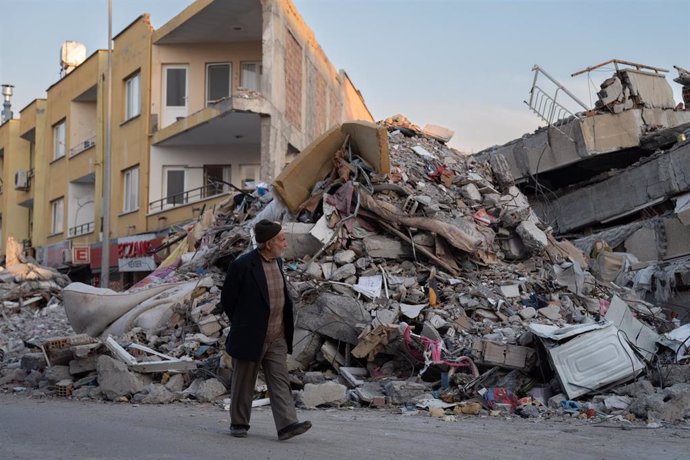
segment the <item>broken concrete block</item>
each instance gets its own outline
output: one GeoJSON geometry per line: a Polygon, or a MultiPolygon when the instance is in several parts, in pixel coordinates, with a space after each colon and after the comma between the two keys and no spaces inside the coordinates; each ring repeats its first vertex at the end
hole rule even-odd
{"type": "Polygon", "coordinates": [[[320,384],[325,383],[326,380],[324,375],[322,372],[314,371],[306,372],[303,377],[302,380],[304,384],[320,384]]]}
{"type": "Polygon", "coordinates": [[[681,421],[690,415],[690,384],[680,383],[682,384],[677,384],[663,390],[663,401],[664,403],[660,411],[660,418],[665,421],[670,422],[681,421]]]}
{"type": "Polygon", "coordinates": [[[369,403],[377,407],[381,407],[386,404],[384,391],[381,382],[366,382],[361,386],[357,387],[354,391],[357,396],[361,401],[369,403]]]}
{"type": "Polygon", "coordinates": [[[356,269],[355,264],[349,263],[340,267],[334,271],[331,275],[329,279],[334,281],[338,281],[343,280],[351,276],[356,275],[356,269]]]}
{"type": "Polygon", "coordinates": [[[176,396],[163,385],[159,384],[150,384],[142,390],[143,396],[140,401],[143,404],[166,404],[171,402],[175,400],[176,396]]]}
{"type": "Polygon", "coordinates": [[[411,249],[404,245],[398,240],[379,235],[374,235],[364,239],[364,244],[368,255],[373,258],[402,259],[409,257],[411,254],[411,249]]]}
{"type": "Polygon", "coordinates": [[[167,389],[171,392],[181,392],[184,388],[184,376],[181,374],[173,374],[165,385],[166,389],[167,389]]]}
{"type": "Polygon", "coordinates": [[[384,385],[384,390],[391,404],[404,404],[416,397],[426,392],[427,388],[424,384],[404,381],[390,381],[384,385]]]}
{"type": "Polygon", "coordinates": [[[565,394],[561,393],[558,394],[553,396],[548,399],[548,407],[552,409],[557,409],[561,407],[561,403],[562,401],[566,401],[568,399],[565,394]]]}
{"type": "Polygon", "coordinates": [[[632,398],[626,396],[612,395],[604,399],[604,404],[606,408],[610,410],[615,409],[622,410],[626,410],[632,402],[632,398]]]}
{"type": "Polygon", "coordinates": [[[308,263],[307,266],[305,270],[305,274],[315,279],[319,279],[323,277],[323,272],[320,264],[316,263],[308,263]]]}
{"type": "Polygon", "coordinates": [[[209,337],[219,332],[222,328],[220,324],[214,314],[210,316],[205,318],[201,320],[198,324],[200,332],[205,335],[209,337]]]}
{"type": "Polygon", "coordinates": [[[521,238],[526,247],[536,254],[543,252],[548,247],[548,239],[546,234],[541,230],[531,221],[523,221],[516,227],[516,231],[521,238]]]}
{"type": "Polygon", "coordinates": [[[356,345],[358,341],[358,337],[361,325],[369,323],[371,319],[370,315],[360,302],[353,298],[329,293],[321,293],[314,304],[303,305],[296,313],[298,327],[315,332],[327,337],[356,345]]]}
{"type": "Polygon", "coordinates": [[[28,372],[35,370],[44,370],[47,364],[43,353],[27,353],[21,357],[20,368],[28,372]]]}
{"type": "Polygon", "coordinates": [[[218,380],[214,378],[211,378],[206,380],[200,379],[194,380],[190,386],[182,392],[183,394],[192,396],[200,402],[210,402],[227,392],[225,386],[218,380]]]}
{"type": "Polygon", "coordinates": [[[515,186],[510,186],[508,190],[508,194],[502,196],[500,200],[501,210],[500,220],[508,226],[512,227],[528,219],[532,211],[527,197],[515,186]]]}
{"type": "Polygon", "coordinates": [[[662,383],[668,386],[680,383],[690,383],[690,364],[680,365],[671,364],[673,365],[661,365],[658,372],[661,374],[661,379],[657,374],[656,377],[655,382],[662,383]]]}
{"type": "Polygon", "coordinates": [[[336,264],[340,266],[347,264],[350,264],[355,261],[356,255],[354,251],[348,249],[348,250],[338,252],[334,255],[333,259],[336,264]]]}
{"type": "Polygon", "coordinates": [[[392,324],[396,324],[398,316],[398,312],[390,309],[380,309],[376,311],[375,318],[374,322],[372,323],[375,327],[379,325],[392,324]]]}
{"type": "Polygon", "coordinates": [[[82,386],[82,387],[74,389],[72,392],[72,398],[77,399],[84,399],[89,397],[89,394],[92,388],[93,387],[86,386],[82,386]]]}
{"type": "Polygon", "coordinates": [[[45,372],[45,379],[52,383],[55,383],[62,380],[71,379],[72,377],[69,370],[69,366],[64,365],[50,366],[45,372]]]}
{"type": "Polygon", "coordinates": [[[300,394],[301,402],[308,408],[315,408],[324,404],[338,405],[347,401],[347,387],[332,381],[331,381],[320,384],[306,384],[303,391],[300,394]]]}
{"type": "Polygon", "coordinates": [[[40,385],[41,381],[45,382],[46,381],[41,379],[43,379],[43,373],[37,370],[31,370],[24,380],[24,383],[28,386],[36,388],[40,385]]]}
{"type": "Polygon", "coordinates": [[[686,226],[690,226],[690,193],[687,193],[676,197],[676,205],[674,211],[676,215],[682,224],[686,226]]]}
{"type": "Polygon", "coordinates": [[[97,360],[97,364],[98,382],[101,390],[108,400],[114,400],[121,396],[131,395],[139,392],[143,389],[144,385],[139,375],[133,373],[128,370],[127,365],[120,361],[115,360],[105,355],[100,355],[97,360]]]}
{"type": "Polygon", "coordinates": [[[283,256],[287,259],[301,259],[307,256],[312,256],[322,248],[322,243],[310,233],[314,225],[297,222],[287,222],[283,224],[283,230],[288,244],[283,256]]]}
{"type": "Polygon", "coordinates": [[[454,134],[454,131],[448,128],[442,126],[431,124],[426,124],[422,130],[424,134],[437,140],[441,142],[446,143],[450,141],[454,134]]]}
{"type": "Polygon", "coordinates": [[[95,370],[97,365],[97,356],[93,355],[85,358],[77,359],[73,360],[69,362],[69,374],[74,375],[95,370]]]}
{"type": "Polygon", "coordinates": [[[504,285],[499,287],[500,290],[502,295],[507,298],[511,298],[520,297],[520,292],[519,285],[517,284],[511,284],[509,285],[504,285]]]}
{"type": "Polygon", "coordinates": [[[632,254],[641,261],[655,261],[659,259],[660,255],[658,250],[657,233],[655,229],[643,227],[633,233],[624,243],[625,251],[632,254]]]}
{"type": "Polygon", "coordinates": [[[292,357],[306,368],[313,362],[317,352],[321,349],[322,340],[319,334],[302,328],[296,327],[294,332],[292,357]]]}
{"type": "Polygon", "coordinates": [[[482,195],[476,185],[471,183],[464,185],[461,189],[461,194],[466,198],[476,203],[482,203],[482,195]]]}
{"type": "Polygon", "coordinates": [[[533,307],[526,307],[519,311],[518,310],[518,314],[523,320],[527,320],[533,318],[537,313],[536,309],[533,307]]]}
{"type": "Polygon", "coordinates": [[[538,309],[538,313],[544,316],[549,319],[553,320],[557,320],[562,318],[560,311],[560,307],[556,305],[552,305],[538,309]]]}
{"type": "Polygon", "coordinates": [[[639,380],[633,383],[616,388],[616,393],[620,395],[626,395],[634,398],[638,398],[644,396],[651,395],[655,393],[655,389],[651,382],[647,380],[639,380]]]}

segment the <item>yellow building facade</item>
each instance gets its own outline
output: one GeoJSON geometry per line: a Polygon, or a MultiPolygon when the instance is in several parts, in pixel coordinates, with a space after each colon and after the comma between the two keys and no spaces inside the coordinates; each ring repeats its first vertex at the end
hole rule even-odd
{"type": "Polygon", "coordinates": [[[0,161],[2,165],[1,224],[3,254],[7,236],[23,241],[27,251],[35,253],[39,262],[69,272],[81,281],[98,282],[103,238],[111,239],[111,276],[115,289],[144,274],[151,268],[150,254],[128,254],[126,243],[145,240],[154,245],[174,226],[197,218],[202,210],[222,201],[234,187],[251,190],[258,182],[270,182],[295,155],[319,135],[337,123],[355,119],[373,120],[362,98],[345,72],[334,69],[290,0],[197,0],[159,29],[154,31],[147,14],[139,17],[114,37],[112,58],[111,155],[111,177],[104,177],[108,82],[108,51],[98,50],[47,89],[47,98],[37,99],[20,111],[20,118],[7,121],[0,126],[0,161]],[[110,181],[110,235],[103,235],[103,189],[106,180],[110,181]]]}

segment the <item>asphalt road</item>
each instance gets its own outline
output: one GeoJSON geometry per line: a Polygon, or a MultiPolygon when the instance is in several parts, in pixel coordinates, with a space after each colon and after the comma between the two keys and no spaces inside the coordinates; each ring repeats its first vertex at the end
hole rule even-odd
{"type": "Polygon", "coordinates": [[[405,416],[390,410],[356,409],[336,409],[299,412],[300,420],[309,419],[315,424],[311,431],[285,442],[278,442],[269,408],[254,409],[249,437],[242,439],[229,437],[228,413],[210,404],[139,405],[73,401],[57,399],[34,399],[24,396],[0,395],[0,459],[291,459],[414,459],[418,460],[494,458],[575,459],[690,459],[690,430],[682,428],[645,429],[642,424],[626,431],[618,427],[594,426],[583,421],[558,418],[529,420],[482,417],[462,418],[455,422],[446,422],[426,416],[405,416]]]}

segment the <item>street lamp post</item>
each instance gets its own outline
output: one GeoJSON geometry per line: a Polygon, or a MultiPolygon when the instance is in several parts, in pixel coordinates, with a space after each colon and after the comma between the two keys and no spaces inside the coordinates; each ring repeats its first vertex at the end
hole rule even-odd
{"type": "Polygon", "coordinates": [[[104,155],[103,182],[102,216],[103,216],[102,237],[101,278],[100,283],[102,287],[109,287],[110,261],[110,231],[111,171],[111,123],[112,99],[112,0],[108,0],[108,43],[107,66],[107,90],[104,155]]]}

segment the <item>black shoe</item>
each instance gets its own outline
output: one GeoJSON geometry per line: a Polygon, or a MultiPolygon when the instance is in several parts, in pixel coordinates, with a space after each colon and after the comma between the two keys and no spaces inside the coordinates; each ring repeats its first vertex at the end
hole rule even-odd
{"type": "Polygon", "coordinates": [[[287,426],[278,431],[278,440],[282,441],[290,439],[295,436],[302,434],[309,430],[312,426],[312,422],[308,421],[302,422],[297,422],[287,426]]]}
{"type": "Polygon", "coordinates": [[[246,426],[240,425],[231,425],[230,432],[231,436],[241,438],[247,437],[248,432],[248,428],[246,426]]]}

